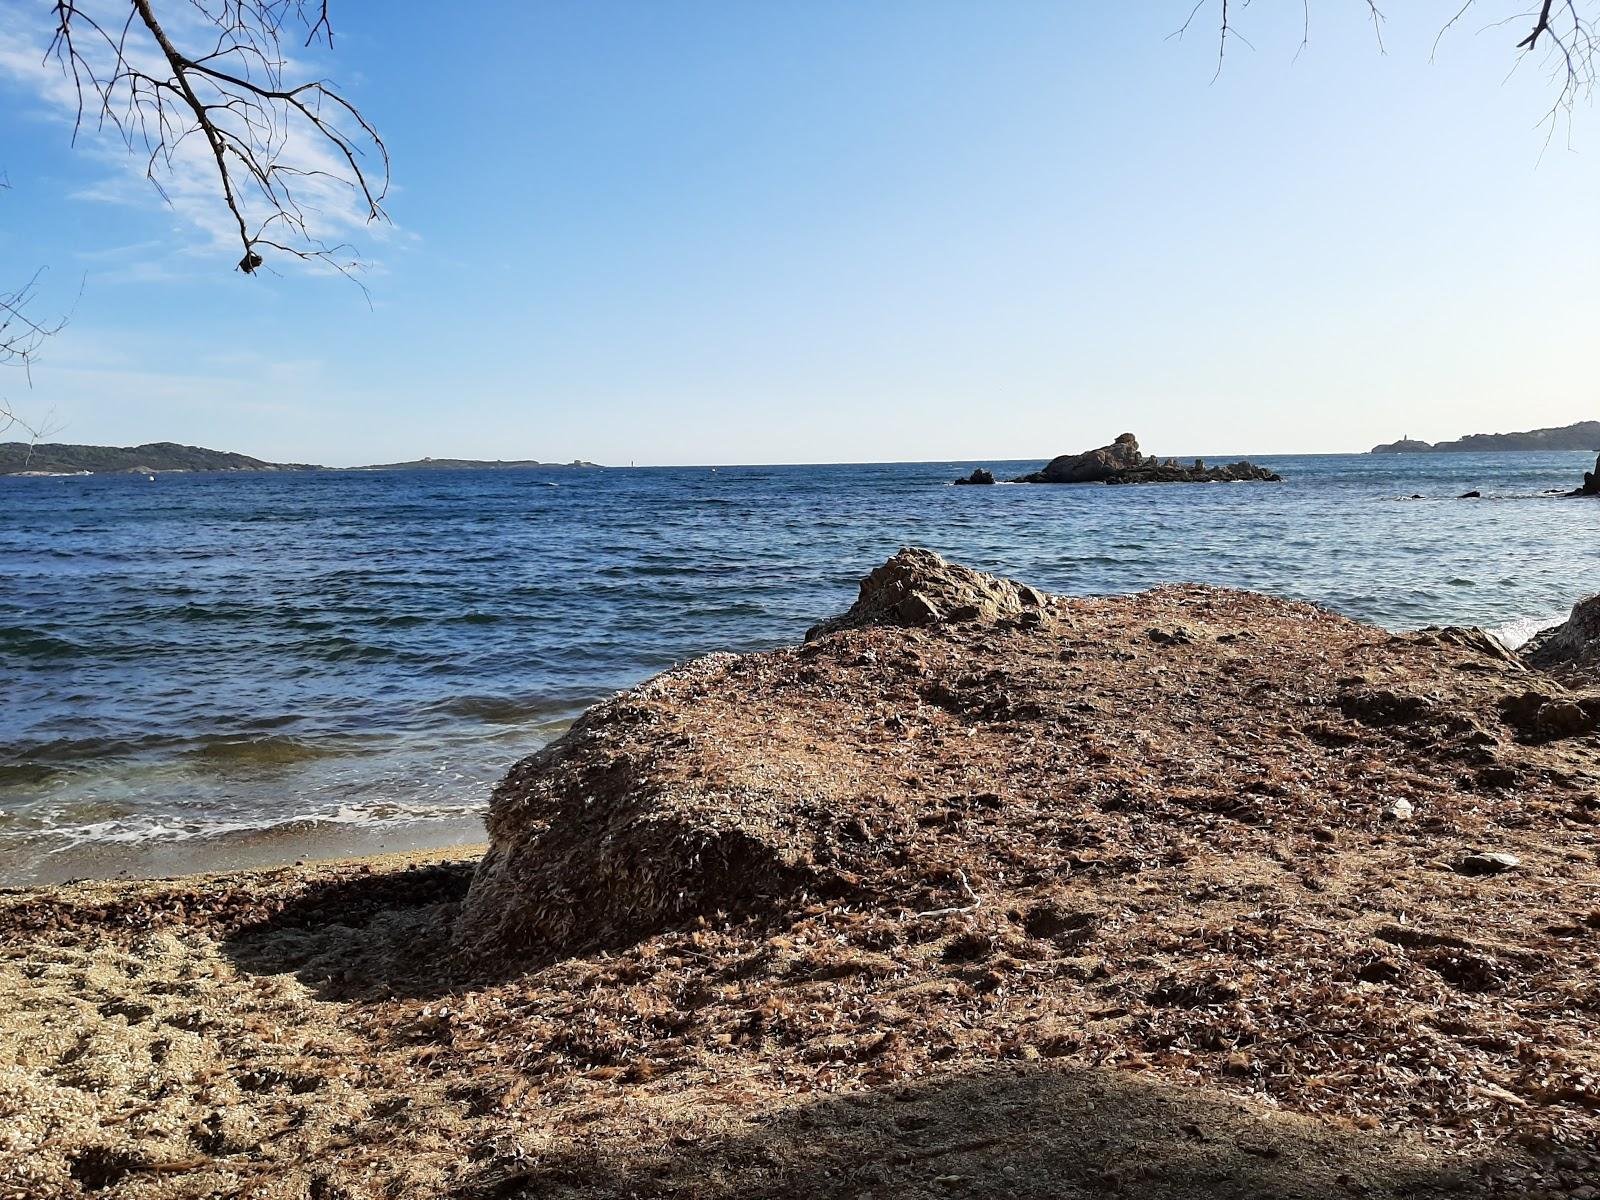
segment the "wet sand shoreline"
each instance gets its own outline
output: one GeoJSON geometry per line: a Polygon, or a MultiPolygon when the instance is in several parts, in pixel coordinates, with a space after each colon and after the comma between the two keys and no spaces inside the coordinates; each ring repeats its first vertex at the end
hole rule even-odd
{"type": "Polygon", "coordinates": [[[481,818],[460,818],[367,826],[321,822],[287,823],[274,829],[213,837],[178,840],[88,844],[50,852],[12,851],[0,857],[0,888],[43,887],[84,880],[146,880],[260,870],[338,860],[427,852],[466,851],[481,847],[485,836],[481,818]]]}

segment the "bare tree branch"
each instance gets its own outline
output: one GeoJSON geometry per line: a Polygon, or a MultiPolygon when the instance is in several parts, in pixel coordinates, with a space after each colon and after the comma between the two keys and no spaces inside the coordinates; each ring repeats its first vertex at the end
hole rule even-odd
{"type": "Polygon", "coordinates": [[[59,331],[66,324],[63,318],[47,325],[28,315],[28,309],[36,299],[39,282],[45,272],[42,268],[33,274],[25,284],[13,291],[0,293],[0,365],[19,367],[27,374],[38,351],[45,339],[59,331]]]}
{"type": "MultiPolygon", "coordinates": [[[[1536,12],[1521,8],[1487,26],[1491,30],[1511,25],[1527,31],[1514,46],[1518,63],[1538,49],[1542,51],[1557,94],[1545,117],[1551,128],[1562,114],[1570,115],[1578,100],[1588,98],[1594,91],[1600,57],[1600,36],[1596,27],[1600,17],[1600,4],[1594,0],[1538,0],[1536,12]]],[[[1173,37],[1182,37],[1202,11],[1215,9],[1219,34],[1217,68],[1219,74],[1230,41],[1245,42],[1238,29],[1238,11],[1249,7],[1248,0],[1197,0],[1173,37]]],[[[1433,46],[1434,54],[1443,38],[1473,10],[1482,7],[1483,0],[1462,0],[1461,6],[1437,33],[1433,46]]],[[[1375,0],[1360,0],[1382,52],[1384,15],[1375,0]]],[[[1310,40],[1310,2],[1302,0],[1302,37],[1295,56],[1297,60],[1310,40]]]]}
{"type": "Polygon", "coordinates": [[[18,416],[6,400],[0,398],[0,436],[16,430],[26,434],[27,450],[23,457],[22,465],[25,470],[31,461],[31,456],[36,446],[46,438],[57,432],[63,427],[53,412],[48,412],[42,420],[32,423],[18,416]]]}
{"type": "MultiPolygon", "coordinates": [[[[66,317],[44,324],[28,314],[28,309],[36,299],[38,283],[44,272],[42,267],[20,288],[10,292],[0,292],[0,367],[20,368],[25,382],[31,386],[31,370],[37,352],[46,340],[65,327],[66,317]]],[[[26,419],[18,413],[7,398],[0,396],[0,436],[18,429],[27,435],[30,456],[32,447],[59,427],[48,412],[43,419],[26,419]]]]}
{"type": "Polygon", "coordinates": [[[354,206],[365,222],[388,220],[383,205],[389,181],[389,157],[383,140],[357,107],[324,79],[286,80],[296,66],[282,46],[288,28],[303,27],[306,46],[334,41],[327,4],[299,0],[191,0],[168,17],[158,13],[159,0],[54,0],[56,30],[47,52],[73,84],[77,101],[74,137],[88,117],[100,128],[111,127],[144,158],[146,176],[165,197],[162,179],[185,161],[190,144],[200,144],[242,253],[237,268],[250,275],[263,266],[265,250],[324,263],[346,273],[358,265],[347,245],[328,241],[329,205],[354,206]]]}
{"type": "MultiPolygon", "coordinates": [[[[44,342],[65,327],[66,317],[59,318],[52,322],[43,322],[29,315],[28,309],[33,305],[44,270],[40,267],[21,288],[0,293],[0,366],[21,369],[25,382],[31,384],[31,368],[36,354],[44,342]]],[[[19,416],[6,398],[0,395],[0,435],[18,429],[29,434],[29,448],[55,429],[51,414],[35,424],[19,416]]],[[[9,182],[0,174],[0,190],[9,190],[9,182]]]]}

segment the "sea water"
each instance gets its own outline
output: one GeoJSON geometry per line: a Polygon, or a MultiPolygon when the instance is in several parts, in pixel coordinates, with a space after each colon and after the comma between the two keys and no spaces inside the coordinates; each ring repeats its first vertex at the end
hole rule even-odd
{"type": "Polygon", "coordinates": [[[950,487],[977,465],[1006,478],[1038,467],[1038,461],[763,467],[193,474],[0,479],[0,884],[69,875],[88,848],[254,845],[254,862],[295,855],[315,830],[392,831],[397,845],[471,833],[494,782],[511,762],[556,737],[585,706],[677,662],[714,650],[752,651],[798,641],[810,623],[848,607],[861,576],[904,544],[926,546],[960,562],[1066,594],[1121,593],[1174,581],[1205,581],[1301,598],[1396,630],[1440,623],[1486,625],[1515,641],[1556,620],[1600,581],[1600,501],[1546,495],[1576,484],[1592,455],[1542,454],[1263,457],[1285,484],[950,487]]]}

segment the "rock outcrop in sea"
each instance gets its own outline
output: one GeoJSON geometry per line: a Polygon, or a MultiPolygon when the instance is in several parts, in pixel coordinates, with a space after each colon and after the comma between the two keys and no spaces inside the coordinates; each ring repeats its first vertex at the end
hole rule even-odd
{"type": "Polygon", "coordinates": [[[977,468],[969,475],[953,481],[958,485],[992,485],[997,482],[992,472],[984,468],[977,468]]]}
{"type": "Polygon", "coordinates": [[[1586,496],[1600,496],[1600,456],[1597,456],[1595,470],[1584,473],[1582,485],[1568,494],[1573,497],[1586,496]]]}
{"type": "Polygon", "coordinates": [[[1078,454],[1058,456],[1041,469],[1018,478],[1017,483],[1095,483],[1118,484],[1153,483],[1239,482],[1248,481],[1281,482],[1281,475],[1243,460],[1232,464],[1209,467],[1200,459],[1195,459],[1192,466],[1182,466],[1174,459],[1159,460],[1142,454],[1135,435],[1123,432],[1112,444],[1078,454]]]}

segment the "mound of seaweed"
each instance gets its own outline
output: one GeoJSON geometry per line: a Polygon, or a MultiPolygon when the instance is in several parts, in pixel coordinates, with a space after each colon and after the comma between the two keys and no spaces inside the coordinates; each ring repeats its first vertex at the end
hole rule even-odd
{"type": "MultiPolygon", "coordinates": [[[[884,961],[931,941],[939,972],[994,1002],[974,1019],[1006,1044],[1106,1065],[1126,1063],[1273,1097],[1308,1112],[1379,1112],[1438,1128],[1517,1124],[1563,1137],[1600,1133],[1600,854],[1600,696],[1564,687],[1475,629],[1392,634],[1305,604],[1206,586],[1174,586],[1126,597],[1056,598],[907,549],[868,577],[857,605],[796,648],[695,661],[594,709],[561,741],[515,767],[493,796],[489,848],[462,909],[458,936],[484,960],[534,963],[598,949],[627,954],[637,939],[675,928],[748,945],[823,921],[831,931],[825,959],[884,961]]],[[[949,1036],[910,1018],[898,1036],[926,1048],[949,1036]]]]}

